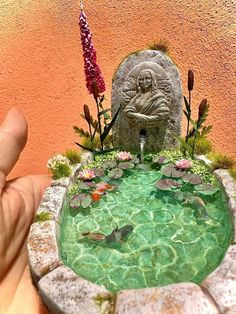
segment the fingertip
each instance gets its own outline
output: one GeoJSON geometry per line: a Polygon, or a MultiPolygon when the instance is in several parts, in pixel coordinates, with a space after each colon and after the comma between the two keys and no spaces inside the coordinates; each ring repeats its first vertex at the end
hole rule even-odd
{"type": "Polygon", "coordinates": [[[7,113],[6,117],[5,118],[0,127],[0,129],[7,133],[11,134],[14,138],[16,138],[21,145],[22,150],[27,141],[28,129],[28,125],[26,120],[22,112],[13,106],[7,113]]]}

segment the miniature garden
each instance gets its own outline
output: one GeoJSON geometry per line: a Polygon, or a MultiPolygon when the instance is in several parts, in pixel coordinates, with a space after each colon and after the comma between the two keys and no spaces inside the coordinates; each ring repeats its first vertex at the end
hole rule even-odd
{"type": "MultiPolygon", "coordinates": [[[[211,153],[212,145],[206,138],[212,127],[205,124],[209,109],[208,99],[203,99],[199,106],[197,120],[192,119],[192,99],[191,95],[194,85],[194,73],[190,69],[188,73],[188,97],[184,97],[184,114],[187,120],[186,136],[182,137],[170,130],[171,135],[177,144],[172,148],[150,153],[145,147],[146,137],[146,130],[139,140],[138,146],[143,142],[145,149],[134,152],[123,151],[114,145],[111,132],[123,111],[121,105],[110,115],[111,109],[104,109],[104,95],[105,85],[97,64],[85,13],[81,11],[80,23],[82,44],[84,51],[86,80],[87,88],[95,99],[97,114],[94,120],[88,105],[83,105],[84,113],[80,116],[87,122],[88,130],[74,126],[74,130],[82,139],[82,143],[76,143],[82,150],[91,152],[93,161],[83,163],[73,176],[73,181],[68,190],[62,213],[59,244],[61,257],[64,263],[82,277],[97,284],[102,285],[112,292],[117,292],[123,289],[162,286],[174,283],[188,281],[199,283],[219,265],[231,241],[233,229],[225,195],[212,171],[224,164],[232,168],[235,162],[226,156],[211,153]],[[197,154],[211,154],[215,160],[210,168],[203,161],[196,158],[197,154]],[[90,60],[95,60],[94,71],[90,66],[90,60]]],[[[52,158],[47,164],[55,179],[71,175],[72,164],[80,162],[80,153],[72,150],[64,154],[52,158]]]]}
{"type": "MultiPolygon", "coordinates": [[[[107,108],[104,94],[105,84],[98,65],[86,16],[81,6],[80,25],[87,88],[95,101],[93,106],[84,105],[81,116],[87,124],[87,128],[73,127],[80,140],[75,143],[80,150],[69,150],[50,159],[47,165],[53,177],[52,186],[60,188],[62,203],[56,210],[59,214],[55,219],[50,211],[45,211],[43,202],[35,220],[36,224],[54,219],[58,225],[56,233],[59,260],[56,264],[56,269],[61,262],[81,278],[105,288],[111,293],[115,294],[126,289],[161,287],[177,283],[190,282],[201,285],[204,279],[219,266],[228,248],[235,238],[232,215],[233,209],[228,206],[229,197],[213,172],[217,169],[227,169],[235,179],[235,161],[230,157],[214,152],[211,144],[207,137],[213,126],[206,123],[209,112],[209,102],[205,97],[197,106],[197,117],[194,119],[192,94],[195,78],[192,70],[188,70],[187,95],[183,97],[179,71],[168,55],[166,47],[158,43],[145,50],[134,53],[125,58],[115,73],[113,80],[111,108],[107,108]],[[181,132],[182,112],[186,122],[186,132],[181,132]]],[[[49,303],[55,303],[53,296],[49,303]]]]}

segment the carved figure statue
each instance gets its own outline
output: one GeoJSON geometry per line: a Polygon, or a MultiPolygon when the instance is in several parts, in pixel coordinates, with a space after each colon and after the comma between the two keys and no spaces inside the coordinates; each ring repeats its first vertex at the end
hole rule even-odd
{"type": "Polygon", "coordinates": [[[150,69],[143,69],[139,74],[136,81],[137,89],[136,94],[125,107],[124,112],[126,115],[129,122],[133,124],[138,125],[152,124],[158,121],[168,119],[170,112],[169,106],[167,101],[163,92],[158,89],[154,71],[150,69]]]}

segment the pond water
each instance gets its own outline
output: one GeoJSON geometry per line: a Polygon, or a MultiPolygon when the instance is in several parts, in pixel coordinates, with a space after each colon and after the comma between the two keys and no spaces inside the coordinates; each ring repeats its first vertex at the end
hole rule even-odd
{"type": "MultiPolygon", "coordinates": [[[[160,286],[185,281],[199,283],[219,265],[230,242],[232,231],[231,217],[228,212],[226,200],[223,191],[219,191],[213,196],[201,196],[204,206],[199,206],[185,202],[180,202],[172,196],[174,192],[157,191],[154,184],[162,175],[154,169],[147,172],[137,170],[130,170],[127,176],[116,181],[118,186],[116,190],[106,193],[99,202],[95,202],[88,208],[73,212],[68,204],[64,207],[59,243],[62,261],[80,276],[100,285],[103,285],[113,293],[124,289],[160,286]],[[92,241],[81,234],[87,231],[109,235],[116,227],[120,228],[126,225],[132,225],[134,229],[122,243],[107,243],[103,241],[92,241]]],[[[187,185],[187,189],[191,192],[193,188],[187,185]]]]}

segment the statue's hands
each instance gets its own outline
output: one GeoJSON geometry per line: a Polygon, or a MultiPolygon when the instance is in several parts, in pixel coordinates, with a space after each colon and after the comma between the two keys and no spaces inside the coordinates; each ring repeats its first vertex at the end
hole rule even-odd
{"type": "Polygon", "coordinates": [[[42,196],[43,191],[49,184],[49,178],[45,176],[28,176],[16,179],[6,182],[6,177],[12,169],[17,161],[27,141],[27,124],[23,115],[17,109],[11,109],[8,113],[6,118],[0,127],[0,224],[0,313],[17,314],[32,314],[47,313],[32,283],[27,266],[27,258],[26,241],[30,226],[33,220],[34,214],[42,196]]]}

